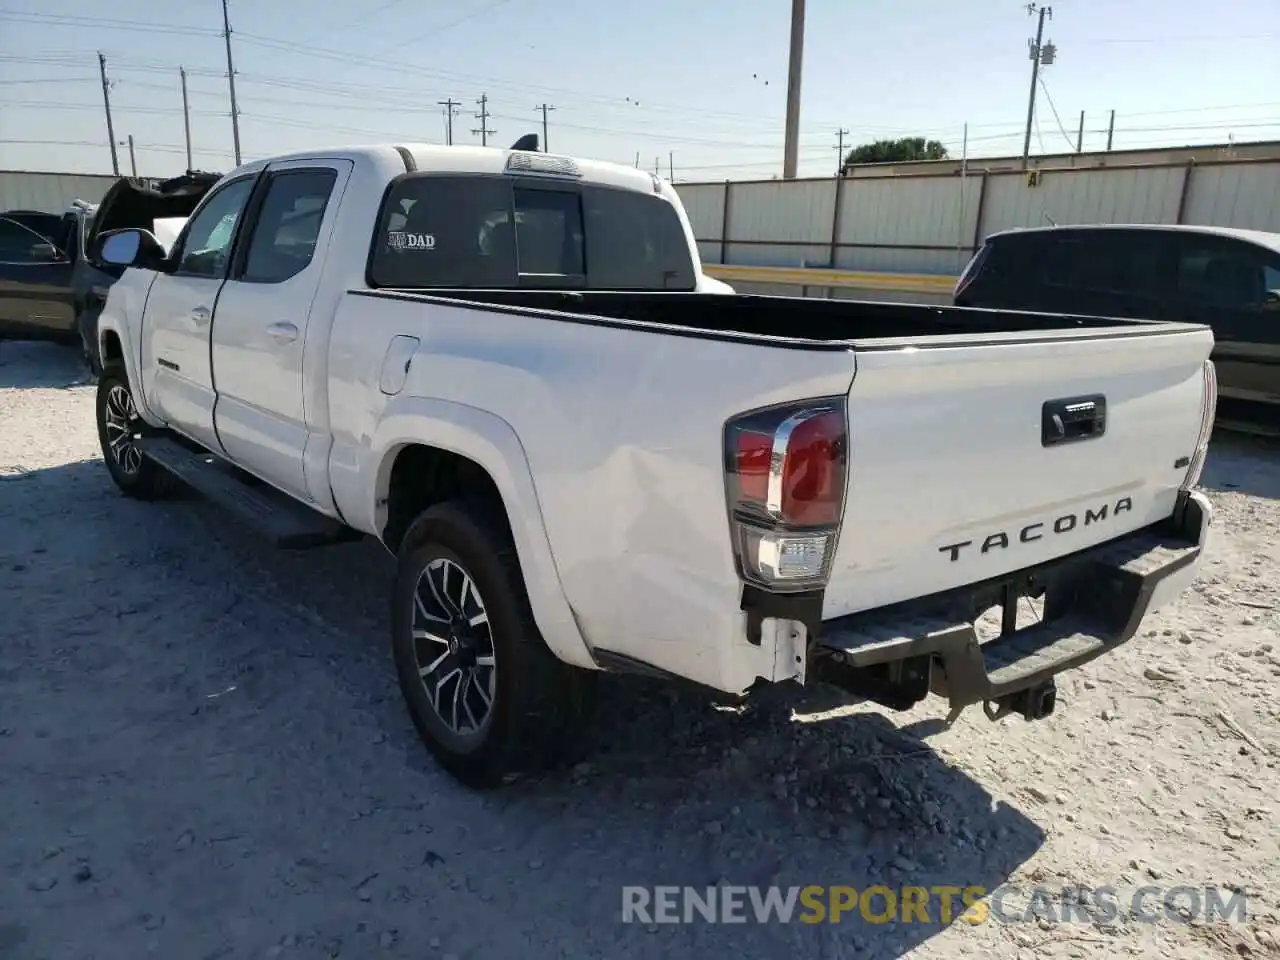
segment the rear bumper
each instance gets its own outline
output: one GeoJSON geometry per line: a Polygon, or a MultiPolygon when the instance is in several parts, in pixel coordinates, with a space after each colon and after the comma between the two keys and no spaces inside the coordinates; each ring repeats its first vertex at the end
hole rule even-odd
{"type": "Polygon", "coordinates": [[[953,710],[1040,687],[1060,673],[1082,665],[1128,641],[1137,632],[1144,617],[1185,590],[1197,576],[1212,519],[1212,508],[1205,495],[1194,491],[1183,498],[1175,515],[1165,522],[1043,566],[1025,570],[1001,580],[907,604],[823,622],[812,670],[845,687],[866,687],[882,676],[886,686],[901,692],[903,708],[929,692],[947,697],[953,710]],[[1021,630],[1008,629],[998,638],[981,644],[972,622],[977,612],[1002,601],[1013,604],[1027,594],[1044,597],[1043,621],[1021,630]]]}

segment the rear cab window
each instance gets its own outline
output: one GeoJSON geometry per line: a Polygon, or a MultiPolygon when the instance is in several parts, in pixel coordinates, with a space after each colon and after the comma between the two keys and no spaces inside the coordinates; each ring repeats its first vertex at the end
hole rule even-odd
{"type": "Polygon", "coordinates": [[[662,197],[626,190],[577,183],[479,175],[406,174],[393,184],[384,202],[371,247],[367,278],[370,286],[402,289],[539,287],[561,289],[694,290],[697,278],[683,228],[675,208],[662,197]]]}

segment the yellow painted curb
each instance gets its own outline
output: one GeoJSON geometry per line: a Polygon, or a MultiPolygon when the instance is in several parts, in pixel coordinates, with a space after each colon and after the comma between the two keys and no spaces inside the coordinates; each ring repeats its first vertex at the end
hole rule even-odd
{"type": "Polygon", "coordinates": [[[720,280],[807,286],[886,290],[951,294],[957,278],[943,275],[837,270],[822,268],[769,267],[703,263],[703,272],[720,280]]]}

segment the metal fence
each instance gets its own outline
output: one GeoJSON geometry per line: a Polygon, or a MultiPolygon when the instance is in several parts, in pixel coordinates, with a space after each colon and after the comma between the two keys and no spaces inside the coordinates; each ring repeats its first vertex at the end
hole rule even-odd
{"type": "Polygon", "coordinates": [[[686,206],[707,272],[734,279],[831,288],[879,288],[920,289],[931,286],[943,290],[987,234],[1011,228],[1084,223],[1204,224],[1280,232],[1280,161],[1249,159],[1118,167],[1043,169],[1028,171],[985,171],[975,166],[962,173],[677,184],[676,188],[686,206]],[[845,276],[848,272],[879,275],[876,282],[845,276]],[[797,267],[827,269],[796,279],[797,267]],[[784,272],[751,268],[790,268],[784,272]]]}

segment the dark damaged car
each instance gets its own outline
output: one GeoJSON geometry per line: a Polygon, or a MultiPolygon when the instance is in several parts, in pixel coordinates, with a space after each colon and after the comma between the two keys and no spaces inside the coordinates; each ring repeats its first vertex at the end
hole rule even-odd
{"type": "Polygon", "coordinates": [[[98,205],[76,200],[62,213],[22,210],[0,212],[0,337],[51,340],[80,345],[87,363],[95,373],[99,370],[96,343],[97,320],[112,284],[122,275],[122,268],[93,260],[87,253],[94,249],[94,238],[106,231],[130,227],[146,229],[162,237],[166,232],[157,223],[186,218],[222,174],[191,172],[159,183],[130,177],[118,180],[98,205]]]}

